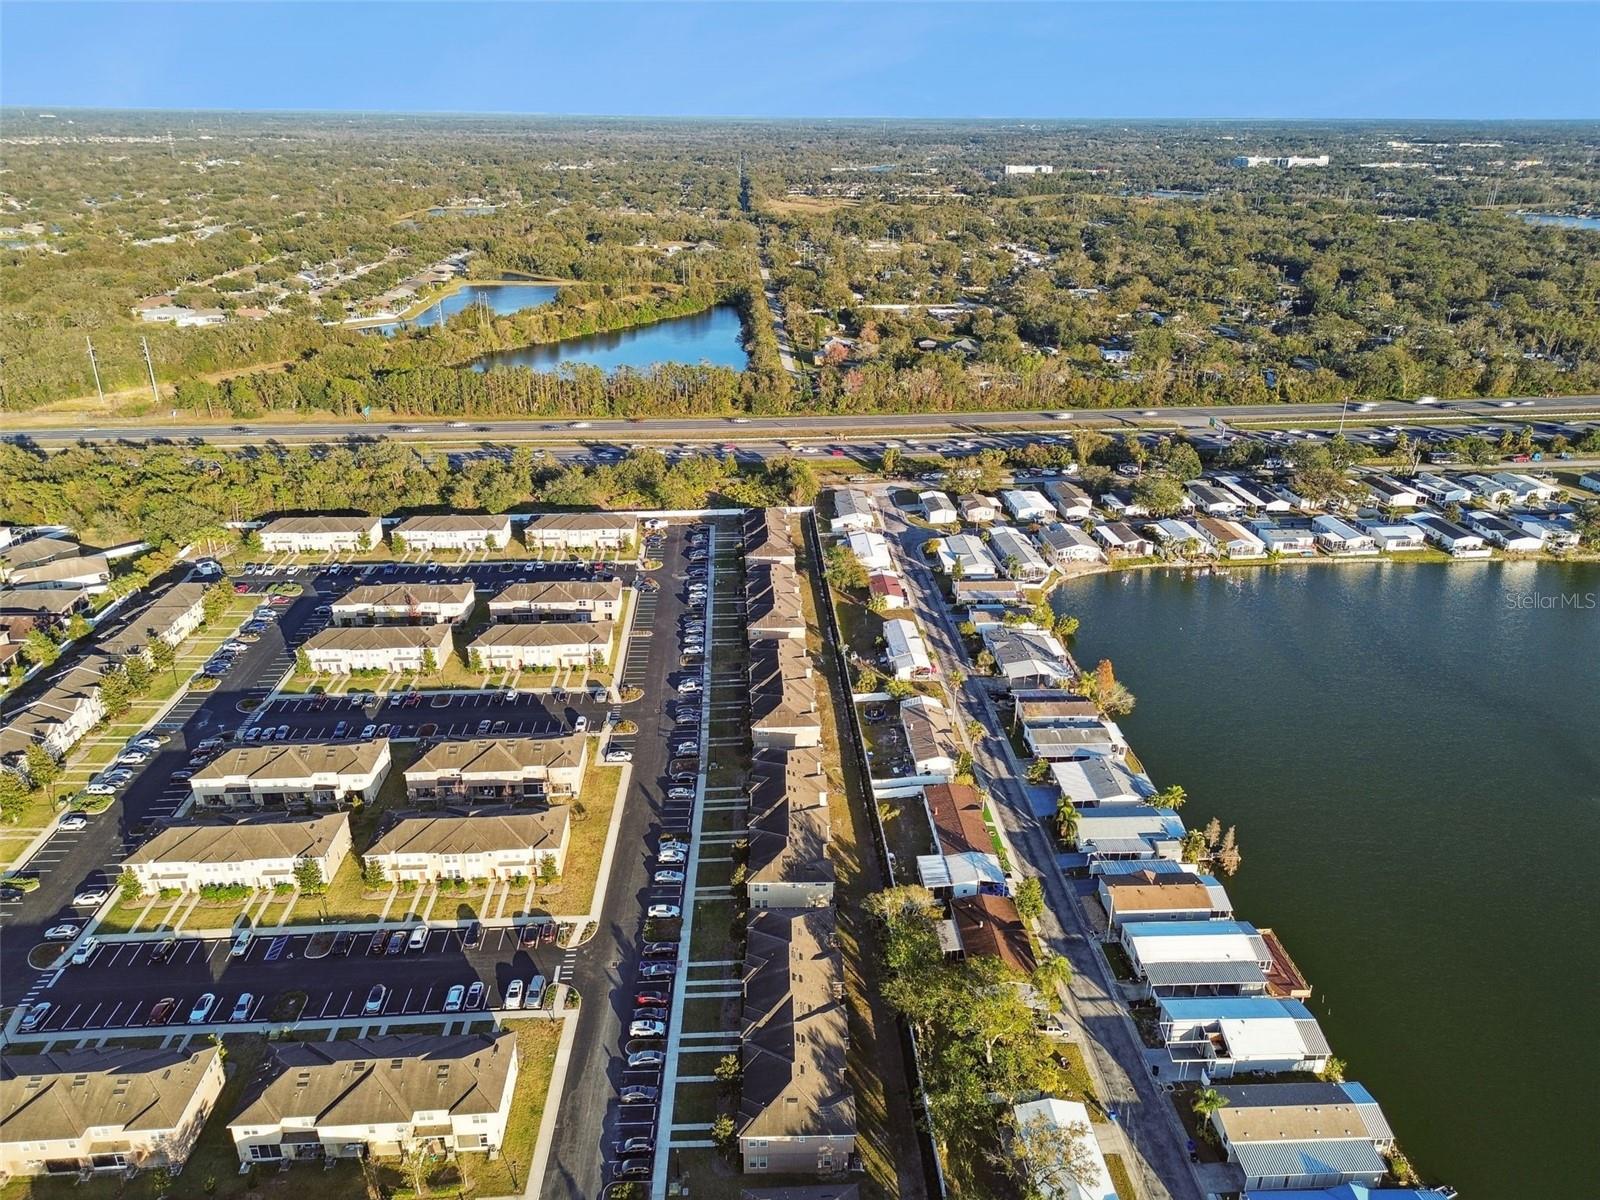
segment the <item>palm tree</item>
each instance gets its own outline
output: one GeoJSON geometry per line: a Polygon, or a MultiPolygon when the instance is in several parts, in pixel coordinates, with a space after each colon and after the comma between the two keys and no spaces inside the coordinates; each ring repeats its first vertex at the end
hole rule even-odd
{"type": "Polygon", "coordinates": [[[1048,997],[1052,1008],[1058,1007],[1060,990],[1069,986],[1074,975],[1068,961],[1063,955],[1049,954],[1042,958],[1037,964],[1030,978],[1033,988],[1042,997],[1048,997]]]}
{"type": "Polygon", "coordinates": [[[1065,844],[1076,845],[1079,826],[1079,814],[1076,808],[1068,798],[1064,796],[1058,802],[1056,819],[1058,838],[1065,844]]]}
{"type": "Polygon", "coordinates": [[[1203,1136],[1209,1132],[1211,1117],[1231,1102],[1213,1087],[1206,1087],[1198,1092],[1192,1104],[1192,1111],[1200,1118],[1203,1136]]]}

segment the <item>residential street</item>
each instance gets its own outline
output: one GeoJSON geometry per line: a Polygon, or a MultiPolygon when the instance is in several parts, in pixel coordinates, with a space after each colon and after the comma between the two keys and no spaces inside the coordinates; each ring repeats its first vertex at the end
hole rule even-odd
{"type": "MultiPolygon", "coordinates": [[[[1003,725],[983,685],[970,676],[959,691],[958,731],[969,717],[981,722],[986,735],[971,746],[977,782],[993,799],[1011,845],[1027,866],[1024,873],[1040,877],[1047,901],[1039,935],[1052,950],[1066,957],[1074,970],[1068,1011],[1086,1033],[1085,1056],[1106,1106],[1114,1110],[1131,1146],[1130,1170],[1142,1196],[1178,1200],[1204,1200],[1185,1153],[1185,1137],[1170,1104],[1146,1071],[1142,1044],[1100,953],[1092,943],[1079,903],[1057,868],[1053,833],[1041,827],[1018,783],[1025,773],[1013,755],[1003,725]]],[[[955,665],[968,671],[955,618],[945,603],[937,581],[920,549],[932,534],[905,523],[886,493],[880,506],[886,534],[895,543],[913,609],[924,618],[924,628],[942,678],[948,681],[955,665]]]]}

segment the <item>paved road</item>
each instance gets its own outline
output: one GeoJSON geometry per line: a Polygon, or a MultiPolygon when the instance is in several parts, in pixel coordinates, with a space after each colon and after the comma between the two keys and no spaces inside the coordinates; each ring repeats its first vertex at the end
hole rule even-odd
{"type": "Polygon", "coordinates": [[[136,424],[18,429],[13,434],[44,444],[74,443],[81,440],[203,440],[225,445],[283,441],[317,442],[357,437],[389,437],[408,442],[468,442],[520,440],[630,445],[645,439],[717,444],[755,439],[811,439],[857,441],[866,437],[910,430],[920,434],[989,433],[1048,428],[1066,431],[1075,423],[1205,432],[1215,419],[1229,423],[1336,421],[1343,415],[1350,426],[1469,417],[1517,421],[1600,414],[1600,396],[1518,398],[1514,401],[1458,400],[1434,408],[1384,400],[1365,413],[1331,404],[1099,409],[1074,411],[1070,420],[1056,420],[1050,412],[1012,411],[951,414],[907,414],[756,417],[737,421],[727,418],[672,418],[575,422],[537,419],[458,422],[419,420],[404,425],[345,422],[222,424],[184,418],[165,424],[145,419],[136,424]],[[1514,416],[1501,403],[1518,404],[1514,416]]]}
{"type": "Polygon", "coordinates": [[[971,674],[954,619],[920,550],[930,534],[904,524],[886,496],[881,504],[886,532],[897,542],[914,609],[923,617],[930,644],[948,680],[952,665],[961,664],[970,671],[959,696],[962,718],[976,718],[984,733],[971,744],[978,783],[999,803],[999,815],[1012,846],[1026,865],[1027,873],[1041,878],[1047,901],[1040,934],[1053,951],[1066,956],[1073,970],[1069,1008],[1084,1032],[1103,1101],[1114,1108],[1134,1150],[1129,1166],[1141,1195],[1157,1200],[1201,1200],[1201,1193],[1189,1165],[1180,1130],[1169,1102],[1148,1077],[1141,1043],[1083,921],[1082,910],[1056,868],[1053,837],[1039,825],[1020,783],[1025,773],[1011,756],[1006,732],[984,686],[971,674]]]}
{"type": "MultiPolygon", "coordinates": [[[[616,1103],[617,1087],[625,1082],[659,1086],[659,1071],[626,1072],[624,1052],[641,1047],[624,1037],[639,988],[639,950],[646,907],[655,903],[682,904],[682,888],[653,885],[651,856],[664,830],[687,837],[691,805],[666,800],[670,744],[676,723],[662,694],[667,682],[681,676],[675,628],[686,611],[683,577],[685,528],[674,525],[669,535],[659,593],[643,596],[630,655],[618,682],[652,686],[647,698],[627,709],[640,728],[632,743],[632,773],[598,931],[577,957],[571,981],[583,998],[565,1091],[560,1097],[554,1144],[539,1195],[546,1200],[589,1200],[601,1196],[618,1141],[654,1131],[655,1106],[621,1106],[616,1103]]],[[[650,980],[649,990],[662,991],[662,980],[650,980]]]]}

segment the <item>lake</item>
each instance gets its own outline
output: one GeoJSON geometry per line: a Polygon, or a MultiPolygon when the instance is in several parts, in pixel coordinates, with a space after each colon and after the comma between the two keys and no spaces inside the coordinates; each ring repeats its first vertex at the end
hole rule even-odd
{"type": "Polygon", "coordinates": [[[706,364],[742,371],[748,366],[748,355],[742,344],[742,322],[737,308],[723,304],[703,312],[618,331],[588,335],[557,342],[492,352],[473,360],[473,368],[481,370],[510,367],[526,367],[538,371],[552,371],[564,366],[594,366],[609,372],[624,367],[645,371],[659,363],[706,364]]]}
{"type": "Polygon", "coordinates": [[[1572,228],[1600,230],[1600,216],[1582,216],[1563,214],[1553,214],[1524,212],[1516,214],[1522,220],[1530,224],[1551,225],[1572,228]]]}
{"type": "Polygon", "coordinates": [[[504,315],[548,304],[556,298],[560,289],[554,285],[515,283],[496,284],[467,284],[436,302],[418,317],[406,322],[394,322],[369,328],[388,336],[403,328],[420,328],[441,324],[445,319],[481,303],[496,315],[504,315]]]}
{"type": "Polygon", "coordinates": [[[1350,1078],[1371,1086],[1417,1169],[1475,1199],[1590,1200],[1600,1192],[1592,1141],[1600,1045],[1593,1032],[1600,986],[1600,905],[1593,888],[1600,835],[1600,566],[1539,563],[1407,564],[1276,566],[1203,576],[1160,571],[1097,575],[1057,589],[1056,607],[1083,620],[1074,651],[1086,667],[1108,656],[1139,702],[1122,727],[1158,785],[1187,788],[1186,824],[1237,823],[1244,864],[1227,886],[1242,919],[1276,928],[1316,989],[1313,1005],[1350,1078]]]}

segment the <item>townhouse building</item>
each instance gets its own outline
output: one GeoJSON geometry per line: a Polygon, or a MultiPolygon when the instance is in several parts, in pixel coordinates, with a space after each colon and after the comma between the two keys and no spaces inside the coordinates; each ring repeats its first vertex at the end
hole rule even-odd
{"type": "Polygon", "coordinates": [[[342,812],[309,818],[245,817],[228,824],[185,823],[168,826],[135,849],[124,862],[146,894],[173,889],[189,893],[211,885],[241,885],[259,890],[295,884],[297,870],[305,862],[315,863],[324,882],[331,881],[352,847],[347,813],[342,812]]]}
{"type": "Polygon", "coordinates": [[[382,540],[382,521],[376,516],[319,514],[281,517],[266,523],[257,533],[262,550],[269,553],[289,552],[302,553],[348,553],[376,548],[382,540]]]}
{"type": "Polygon", "coordinates": [[[396,550],[425,552],[440,550],[469,551],[505,549],[511,539],[511,521],[507,515],[442,514],[410,517],[399,523],[390,533],[396,550]]]}
{"type": "Polygon", "coordinates": [[[829,906],[834,899],[835,867],[828,855],[831,828],[825,772],[819,756],[811,749],[757,751],[753,761],[749,784],[747,886],[751,908],[797,909],[829,906]]]}
{"type": "Polygon", "coordinates": [[[580,733],[561,737],[498,737],[439,742],[427,748],[404,773],[408,802],[419,805],[543,804],[574,799],[580,794],[589,756],[589,739],[580,733]]]}
{"type": "Polygon", "coordinates": [[[602,550],[615,551],[633,544],[637,536],[637,519],[627,514],[596,512],[539,514],[533,516],[523,527],[523,538],[528,548],[546,551],[602,550]]]}
{"type": "Polygon", "coordinates": [[[276,743],[240,746],[227,749],[197,770],[188,782],[196,808],[280,808],[307,803],[319,807],[342,807],[358,802],[375,802],[392,763],[389,739],[322,743],[276,743]]]}
{"type": "Polygon", "coordinates": [[[499,623],[511,623],[552,620],[613,622],[621,618],[624,586],[620,581],[550,580],[512,584],[490,599],[487,606],[492,620],[499,623]]]}
{"type": "Polygon", "coordinates": [[[468,661],[488,670],[543,670],[602,666],[609,663],[614,625],[608,621],[564,621],[556,622],[489,624],[468,646],[468,661]]]}
{"type": "Polygon", "coordinates": [[[330,626],[313,635],[302,647],[311,670],[323,674],[346,674],[358,671],[419,671],[439,669],[454,651],[451,624],[441,623],[429,625],[330,626]]]}
{"type": "Polygon", "coordinates": [[[0,1178],[111,1173],[163,1168],[177,1172],[187,1160],[221,1092],[225,1080],[221,1047],[206,1044],[183,1048],[100,1046],[85,1050],[55,1050],[0,1060],[0,1178]]]}
{"type": "Polygon", "coordinates": [[[356,586],[330,604],[332,622],[340,626],[462,624],[471,615],[476,599],[474,581],[468,579],[441,583],[409,582],[356,586]]]}
{"type": "Polygon", "coordinates": [[[428,882],[440,879],[469,880],[536,879],[544,869],[559,875],[564,869],[570,837],[570,808],[563,805],[541,810],[469,815],[423,815],[402,817],[380,835],[362,857],[367,866],[379,868],[386,880],[428,882]]]}
{"type": "Polygon", "coordinates": [[[272,1043],[266,1068],[246,1084],[238,1111],[227,1127],[242,1164],[353,1158],[393,1158],[421,1152],[434,1154],[496,1152],[503,1147],[519,1066],[514,1032],[501,1031],[454,1035],[399,1035],[338,1041],[272,1043]]]}

